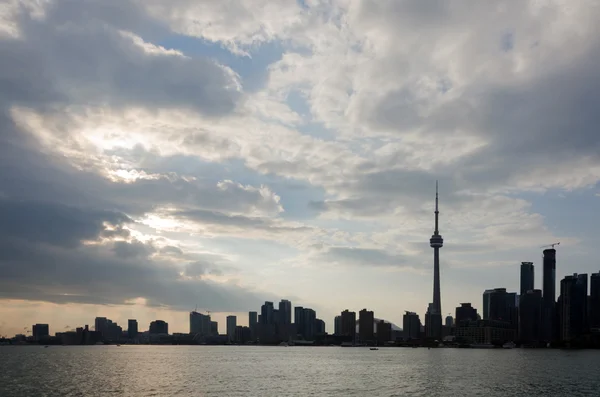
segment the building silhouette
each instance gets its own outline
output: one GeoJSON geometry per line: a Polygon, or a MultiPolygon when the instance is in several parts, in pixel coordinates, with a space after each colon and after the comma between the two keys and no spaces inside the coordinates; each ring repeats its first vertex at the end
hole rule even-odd
{"type": "Polygon", "coordinates": [[[128,328],[127,332],[129,340],[130,339],[135,339],[137,336],[139,332],[138,328],[138,324],[137,320],[133,319],[129,319],[128,322],[128,328]]]}
{"type": "Polygon", "coordinates": [[[392,327],[391,323],[387,323],[383,320],[379,320],[376,325],[376,339],[379,345],[383,345],[387,342],[392,340],[392,327]]]}
{"type": "Polygon", "coordinates": [[[406,311],[403,317],[403,327],[404,339],[407,340],[416,339],[420,339],[421,327],[421,323],[418,313],[406,311]]]}
{"type": "Polygon", "coordinates": [[[521,295],[519,305],[519,338],[523,344],[538,345],[543,339],[542,324],[542,291],[539,289],[532,289],[521,295]]]}
{"type": "Polygon", "coordinates": [[[488,320],[507,322],[516,330],[518,329],[518,295],[515,293],[507,292],[506,288],[494,288],[496,289],[486,291],[488,296],[488,320]]]}
{"type": "Polygon", "coordinates": [[[374,312],[366,309],[362,309],[359,313],[359,337],[362,342],[372,341],[375,340],[374,335],[374,312]]]}
{"type": "Polygon", "coordinates": [[[217,336],[219,335],[218,326],[218,322],[216,321],[211,321],[210,325],[211,329],[211,336],[217,336]]]}
{"type": "Polygon", "coordinates": [[[235,335],[237,323],[237,317],[233,315],[231,315],[226,317],[226,327],[228,340],[231,342],[235,342],[235,335]]]}
{"type": "Polygon", "coordinates": [[[477,310],[473,307],[472,307],[471,303],[461,303],[459,307],[456,308],[455,312],[455,316],[456,324],[458,325],[466,321],[476,321],[478,318],[477,310]]]}
{"type": "Polygon", "coordinates": [[[273,302],[266,301],[261,307],[261,324],[273,324],[275,323],[274,312],[274,307],[273,302]]]}
{"type": "Polygon", "coordinates": [[[153,335],[165,334],[166,336],[168,333],[168,323],[162,320],[155,320],[150,323],[149,329],[149,333],[153,335]]]}
{"type": "Polygon", "coordinates": [[[315,335],[325,335],[326,333],[324,320],[320,319],[317,318],[315,321],[315,335]]]}
{"type": "Polygon", "coordinates": [[[454,325],[454,318],[450,315],[448,315],[445,319],[445,326],[448,327],[453,327],[454,325]]]}
{"type": "Polygon", "coordinates": [[[587,333],[587,323],[586,319],[587,305],[587,274],[574,274],[571,276],[566,276],[560,283],[559,313],[560,337],[561,341],[566,342],[571,342],[580,338],[587,333]]]}
{"type": "Polygon", "coordinates": [[[591,330],[595,333],[600,332],[600,272],[596,273],[592,273],[590,279],[590,290],[589,309],[588,307],[589,315],[589,325],[591,330]]]}
{"type": "Polygon", "coordinates": [[[442,336],[442,322],[440,278],[439,250],[443,245],[443,239],[439,232],[439,227],[438,190],[438,185],[436,180],[435,218],[435,229],[430,241],[430,245],[434,250],[434,272],[433,295],[433,302],[429,306],[426,315],[426,336],[430,338],[441,340],[442,336]]]}
{"type": "Polygon", "coordinates": [[[258,313],[255,311],[250,311],[248,314],[248,322],[251,335],[251,340],[256,340],[258,337],[258,313]]]}
{"type": "Polygon", "coordinates": [[[350,338],[354,340],[356,333],[356,313],[350,311],[346,309],[341,314],[341,335],[350,338]]]}
{"type": "Polygon", "coordinates": [[[34,340],[37,341],[48,338],[50,334],[49,333],[49,325],[47,324],[36,324],[32,326],[32,335],[34,340]]]}
{"type": "Polygon", "coordinates": [[[206,337],[211,335],[211,319],[210,315],[205,315],[196,311],[192,311],[189,315],[189,319],[190,333],[196,335],[206,337]]]}
{"type": "Polygon", "coordinates": [[[341,335],[342,323],[341,324],[342,317],[339,315],[334,317],[334,335],[341,335]]]}
{"type": "Polygon", "coordinates": [[[490,296],[494,291],[493,289],[489,289],[484,291],[483,296],[482,320],[488,320],[489,318],[490,304],[489,306],[490,296]]]}
{"type": "Polygon", "coordinates": [[[524,294],[528,291],[534,289],[534,266],[532,262],[522,262],[520,270],[520,295],[524,294]]]}
{"type": "Polygon", "coordinates": [[[556,323],[555,319],[556,305],[556,297],[555,293],[556,285],[556,251],[553,247],[552,249],[543,250],[543,310],[542,314],[543,318],[543,338],[545,342],[549,342],[553,341],[555,332],[554,332],[556,323]]]}
{"type": "Polygon", "coordinates": [[[288,325],[292,323],[292,305],[290,301],[288,300],[281,300],[279,303],[279,308],[278,312],[279,320],[279,324],[281,324],[288,325]]]}

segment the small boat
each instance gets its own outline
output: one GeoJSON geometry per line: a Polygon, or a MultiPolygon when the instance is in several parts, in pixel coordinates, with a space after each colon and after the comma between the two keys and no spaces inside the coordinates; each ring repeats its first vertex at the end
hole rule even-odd
{"type": "Polygon", "coordinates": [[[119,347],[122,345],[118,344],[115,346],[119,347]]]}
{"type": "Polygon", "coordinates": [[[375,350],[380,350],[376,347],[372,347],[369,349],[374,351],[375,350]]]}
{"type": "Polygon", "coordinates": [[[44,348],[48,348],[50,346],[46,345],[45,344],[44,348]]]}

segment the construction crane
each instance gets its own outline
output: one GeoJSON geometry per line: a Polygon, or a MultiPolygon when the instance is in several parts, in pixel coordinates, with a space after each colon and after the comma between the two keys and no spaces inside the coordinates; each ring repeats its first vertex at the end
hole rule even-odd
{"type": "Polygon", "coordinates": [[[560,245],[560,242],[556,242],[556,243],[551,244],[539,247],[542,248],[546,248],[551,247],[553,250],[556,245],[560,245]]]}

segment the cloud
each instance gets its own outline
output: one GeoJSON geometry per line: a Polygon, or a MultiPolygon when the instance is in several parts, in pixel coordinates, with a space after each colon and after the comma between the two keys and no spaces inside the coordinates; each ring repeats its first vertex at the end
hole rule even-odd
{"type": "Polygon", "coordinates": [[[239,286],[225,282],[217,282],[202,278],[182,278],[181,274],[197,276],[207,273],[218,275],[224,274],[217,263],[228,263],[226,259],[213,256],[219,262],[210,263],[211,256],[189,255],[196,260],[167,260],[151,256],[157,249],[150,243],[145,244],[139,241],[119,241],[105,240],[104,230],[123,227],[128,218],[117,214],[70,209],[62,206],[41,206],[37,203],[2,204],[0,213],[5,214],[9,209],[15,218],[20,217],[26,219],[29,212],[34,218],[43,209],[43,217],[35,222],[26,222],[19,225],[19,232],[14,232],[14,224],[2,222],[0,250],[0,270],[3,274],[0,297],[6,299],[42,300],[57,303],[85,303],[124,304],[129,300],[143,297],[152,305],[184,310],[196,302],[201,302],[217,311],[238,310],[242,311],[257,305],[260,299],[256,293],[239,286]],[[116,223],[110,226],[100,227],[110,222],[116,223]]]}
{"type": "Polygon", "coordinates": [[[131,3],[112,1],[106,3],[91,1],[55,1],[47,4],[41,17],[33,17],[24,12],[19,15],[19,37],[0,39],[0,51],[5,55],[0,66],[0,88],[13,104],[32,106],[67,104],[107,105],[117,107],[140,105],[156,108],[191,108],[205,115],[216,116],[231,112],[240,100],[239,83],[231,70],[208,59],[186,57],[149,44],[133,32],[124,30],[152,24],[153,20],[131,3]]]}

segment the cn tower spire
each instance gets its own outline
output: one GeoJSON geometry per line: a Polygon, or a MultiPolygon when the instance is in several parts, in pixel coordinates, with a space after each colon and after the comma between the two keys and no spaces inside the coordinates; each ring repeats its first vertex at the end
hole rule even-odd
{"type": "Polygon", "coordinates": [[[438,205],[438,182],[436,179],[436,189],[435,208],[435,226],[434,235],[438,235],[439,234],[438,221],[439,214],[438,205]]]}

